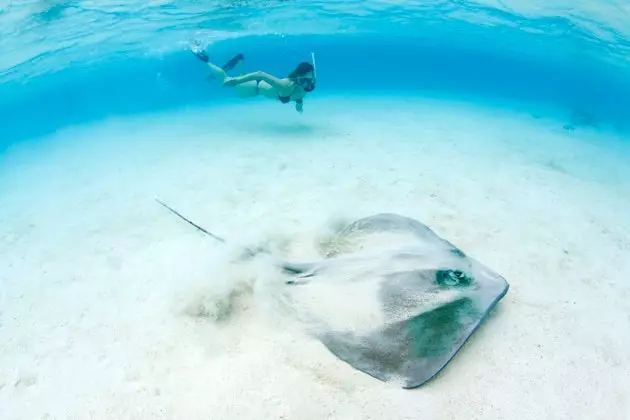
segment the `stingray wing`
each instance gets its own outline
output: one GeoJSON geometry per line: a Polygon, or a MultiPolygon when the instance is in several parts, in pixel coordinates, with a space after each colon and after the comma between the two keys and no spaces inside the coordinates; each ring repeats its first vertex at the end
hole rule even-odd
{"type": "MultiPolygon", "coordinates": [[[[508,289],[508,284],[498,281],[494,284],[475,284],[486,279],[475,278],[469,286],[444,286],[444,290],[436,293],[429,293],[422,287],[414,289],[395,281],[382,286],[382,304],[385,309],[387,321],[384,326],[365,333],[360,333],[350,330],[332,330],[319,335],[320,339],[332,353],[355,368],[381,380],[402,382],[404,388],[414,388],[426,383],[443,369],[480,325],[499,300],[504,296],[508,289]],[[451,287],[472,288],[468,293],[455,293],[453,298],[440,303],[439,294],[448,292],[451,287]],[[428,296],[429,305],[413,304],[403,310],[403,320],[395,311],[396,304],[405,307],[410,302],[416,302],[428,296]]],[[[414,278],[418,273],[398,274],[404,278],[414,278]]],[[[423,274],[439,276],[441,272],[430,271],[423,274]]]]}
{"type": "Polygon", "coordinates": [[[309,311],[321,326],[315,333],[331,352],[355,368],[384,381],[402,381],[406,389],[422,385],[443,369],[480,325],[494,306],[507,292],[509,285],[502,277],[476,261],[417,221],[395,214],[381,214],[354,222],[340,233],[340,238],[347,239],[346,247],[329,260],[325,260],[312,276],[310,284],[296,295],[298,301],[310,303],[309,311]],[[356,312],[359,317],[340,317],[339,312],[356,312]],[[325,300],[328,307],[327,311],[321,304],[325,300]]]}

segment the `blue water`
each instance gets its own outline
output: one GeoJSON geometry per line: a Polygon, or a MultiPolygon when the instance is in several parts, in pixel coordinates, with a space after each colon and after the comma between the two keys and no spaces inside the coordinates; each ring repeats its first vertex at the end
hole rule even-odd
{"type": "MultiPolygon", "coordinates": [[[[626,209],[630,208],[630,5],[627,0],[320,0],[143,0],[0,0],[0,419],[75,418],[419,418],[533,419],[538,418],[622,418],[630,388],[619,366],[628,365],[628,286],[630,227],[626,209]],[[512,290],[493,319],[430,392],[398,394],[349,373],[280,321],[277,335],[260,322],[279,304],[267,269],[256,279],[257,264],[235,273],[211,243],[153,202],[157,196],[231,243],[295,249],[299,261],[325,240],[321,227],[329,221],[386,211],[415,217],[508,279],[512,290]],[[305,113],[299,116],[292,105],[256,98],[251,106],[226,107],[241,100],[206,77],[209,70],[187,50],[192,39],[206,44],[213,60],[221,64],[238,52],[246,55],[246,68],[283,76],[316,53],[318,88],[305,99],[305,113]],[[233,297],[252,289],[264,308],[233,297]],[[221,319],[220,326],[199,317],[206,307],[221,319]],[[182,302],[199,309],[192,315],[176,311],[182,302]],[[223,307],[236,314],[223,320],[223,307]],[[500,107],[520,112],[493,112],[500,107]]],[[[346,300],[363,309],[361,293],[346,300]]]]}
{"type": "Polygon", "coordinates": [[[610,126],[620,131],[630,130],[630,13],[622,1],[521,3],[513,1],[476,2],[466,1],[364,1],[327,2],[247,1],[181,2],[120,3],[109,1],[46,1],[18,3],[14,1],[2,0],[0,18],[0,114],[2,125],[1,147],[32,137],[46,135],[69,125],[94,121],[106,116],[174,109],[195,105],[216,105],[232,99],[231,93],[206,81],[207,71],[185,48],[193,38],[208,44],[213,59],[221,63],[238,51],[247,55],[247,70],[262,70],[281,76],[316,52],[318,71],[317,95],[352,93],[376,95],[385,92],[414,95],[435,94],[475,101],[530,104],[533,111],[542,104],[558,107],[574,117],[565,122],[572,128],[577,125],[610,126]]]}

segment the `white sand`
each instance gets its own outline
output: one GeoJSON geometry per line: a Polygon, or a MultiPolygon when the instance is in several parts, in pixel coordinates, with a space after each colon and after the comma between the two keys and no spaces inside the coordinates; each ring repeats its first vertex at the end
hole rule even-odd
{"type": "Polygon", "coordinates": [[[444,419],[624,419],[630,413],[628,367],[630,363],[630,253],[630,148],[627,142],[585,130],[568,133],[556,121],[429,100],[350,98],[309,99],[304,116],[272,103],[258,102],[165,115],[104,122],[13,147],[0,162],[0,419],[444,419]],[[388,210],[416,218],[507,278],[512,287],[493,318],[480,330],[438,378],[413,392],[382,383],[340,362],[281,311],[280,286],[264,260],[239,269],[229,264],[230,248],[222,248],[169,214],[152,200],[161,198],[199,223],[238,243],[285,245],[293,257],[313,257],[329,226],[340,221],[388,210]]]}

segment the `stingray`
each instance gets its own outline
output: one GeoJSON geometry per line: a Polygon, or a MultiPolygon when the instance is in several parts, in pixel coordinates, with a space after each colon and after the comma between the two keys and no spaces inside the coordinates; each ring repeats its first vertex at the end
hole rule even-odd
{"type": "MultiPolygon", "coordinates": [[[[404,388],[416,388],[431,380],[447,365],[484,321],[495,306],[507,293],[509,286],[504,278],[468,255],[417,220],[397,214],[383,213],[359,219],[342,228],[331,241],[332,245],[324,257],[317,261],[303,262],[279,261],[293,306],[310,327],[310,331],[334,355],[354,368],[382,381],[394,381],[404,388]]],[[[165,204],[159,203],[206,234],[222,242],[226,241],[198,226],[165,204]]],[[[262,251],[246,249],[244,256],[251,257],[262,251]]]]}

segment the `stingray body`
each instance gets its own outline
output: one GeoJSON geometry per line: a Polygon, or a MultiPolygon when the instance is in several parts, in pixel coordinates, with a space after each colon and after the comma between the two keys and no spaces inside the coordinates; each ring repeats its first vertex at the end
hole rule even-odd
{"type": "Polygon", "coordinates": [[[378,214],[352,222],[339,232],[332,242],[334,246],[323,260],[307,263],[280,262],[288,284],[287,291],[293,308],[308,325],[310,330],[333,354],[353,367],[383,381],[395,381],[405,388],[415,388],[427,382],[443,369],[482,323],[490,311],[508,291],[509,285],[504,278],[475,260],[416,220],[395,214],[378,214]]]}
{"type": "Polygon", "coordinates": [[[436,235],[431,229],[415,220],[395,214],[379,214],[353,222],[340,232],[336,239],[337,248],[321,261],[301,266],[304,271],[289,280],[299,285],[291,291],[294,303],[306,313],[315,325],[313,332],[332,353],[355,368],[381,380],[402,382],[404,388],[416,388],[428,381],[444,368],[484,320],[488,313],[507,292],[509,286],[505,279],[465,254],[452,244],[436,235]]]}

